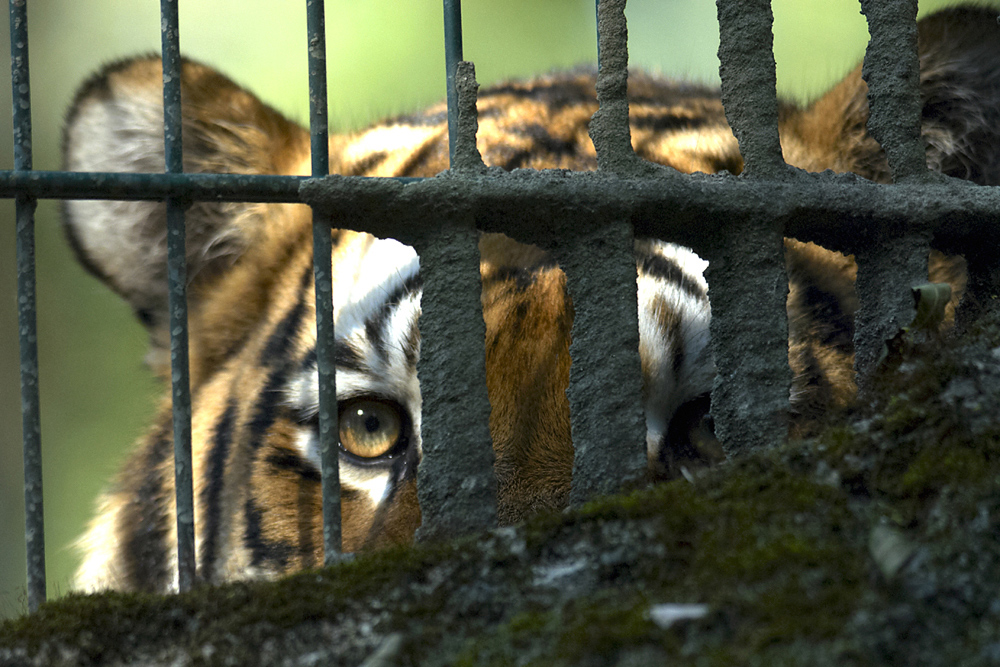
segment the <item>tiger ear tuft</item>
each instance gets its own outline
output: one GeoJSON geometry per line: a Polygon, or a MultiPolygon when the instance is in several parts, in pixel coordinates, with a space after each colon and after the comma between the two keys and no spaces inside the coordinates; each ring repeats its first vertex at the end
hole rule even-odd
{"type": "MultiPolygon", "coordinates": [[[[308,134],[224,76],[196,62],[182,62],[182,100],[184,171],[188,173],[226,173],[279,174],[297,171],[297,162],[308,158],[308,134]]],[[[89,79],[79,90],[67,116],[63,139],[63,168],[69,171],[159,173],[164,172],[162,73],[159,56],[146,56],[111,64],[89,79]]],[[[153,331],[166,325],[167,306],[165,204],[158,202],[136,201],[74,200],[64,203],[64,227],[71,245],[84,266],[128,301],[140,319],[153,331]]],[[[252,215],[256,205],[198,201],[186,211],[188,277],[191,283],[233,263],[253,239],[261,216],[252,215]]]]}

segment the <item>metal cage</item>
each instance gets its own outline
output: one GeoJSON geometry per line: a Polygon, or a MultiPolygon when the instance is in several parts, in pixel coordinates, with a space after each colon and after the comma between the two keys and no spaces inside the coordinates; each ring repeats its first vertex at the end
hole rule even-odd
{"type": "MultiPolygon", "coordinates": [[[[914,0],[889,3],[861,0],[872,37],[866,57],[876,64],[869,79],[872,125],[891,128],[876,135],[886,152],[895,183],[883,186],[834,174],[806,174],[786,166],[780,149],[769,0],[718,0],[723,103],[746,165],[742,176],[688,176],[643,162],[632,151],[628,130],[625,0],[598,0],[599,73],[597,86],[600,109],[592,124],[600,170],[590,173],[483,174],[475,146],[475,81],[471,66],[463,63],[460,0],[444,0],[451,172],[445,179],[386,179],[328,176],[324,0],[307,0],[312,177],[181,173],[178,0],[161,0],[166,174],[33,172],[32,168],[27,0],[10,0],[15,169],[0,173],[0,195],[16,201],[19,323],[21,354],[29,610],[34,611],[46,596],[35,304],[33,212],[37,198],[166,200],[168,215],[168,262],[180,590],[195,582],[191,449],[191,402],[188,379],[184,245],[184,204],[198,200],[305,203],[313,206],[325,561],[335,561],[340,545],[330,248],[330,226],[358,229],[399,239],[421,252],[424,284],[420,370],[424,400],[424,453],[417,482],[424,523],[418,537],[495,525],[496,507],[481,340],[448,340],[447,333],[480,318],[477,230],[500,231],[551,250],[566,271],[569,290],[608,298],[577,298],[569,392],[575,453],[572,502],[615,490],[647,465],[639,392],[633,235],[667,238],[689,246],[710,261],[713,348],[719,377],[712,394],[713,414],[723,446],[730,455],[778,441],[786,434],[789,384],[785,287],[782,238],[789,235],[858,257],[857,369],[862,387],[884,340],[913,311],[908,286],[926,280],[926,260],[931,240],[959,250],[994,234],[1000,214],[1000,189],[958,187],[927,172],[919,137],[920,114],[914,0]],[[631,350],[612,364],[587,349],[610,339],[631,350]],[[906,82],[902,93],[888,84],[901,71],[906,82]],[[622,304],[612,317],[596,303],[622,304]],[[420,224],[432,206],[436,225],[420,224]],[[620,392],[593,391],[594,386],[620,386],[620,392]],[[448,407],[462,400],[461,421],[448,407]]],[[[972,290],[992,259],[969,262],[972,290]]]]}

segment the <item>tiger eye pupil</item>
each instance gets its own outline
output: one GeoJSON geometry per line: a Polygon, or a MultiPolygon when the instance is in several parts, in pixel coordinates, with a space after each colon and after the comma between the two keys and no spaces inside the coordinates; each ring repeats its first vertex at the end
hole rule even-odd
{"type": "Polygon", "coordinates": [[[391,404],[362,398],[354,401],[344,407],[340,424],[340,437],[341,445],[346,451],[363,458],[372,459],[389,455],[401,440],[402,432],[402,423],[399,408],[391,404]]]}

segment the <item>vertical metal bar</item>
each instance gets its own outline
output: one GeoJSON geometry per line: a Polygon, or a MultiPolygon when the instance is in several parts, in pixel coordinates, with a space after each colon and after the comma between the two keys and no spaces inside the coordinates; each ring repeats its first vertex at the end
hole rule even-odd
{"type": "Polygon", "coordinates": [[[447,97],[449,141],[449,152],[450,162],[454,161],[458,127],[458,99],[455,84],[455,76],[457,63],[463,59],[461,8],[461,0],[443,0],[444,16],[447,97]]]}
{"type": "MultiPolygon", "coordinates": [[[[169,323],[171,338],[171,363],[178,563],[178,587],[180,591],[190,590],[195,580],[195,559],[191,440],[191,409],[188,352],[188,313],[186,293],[187,280],[184,205],[178,198],[168,197],[166,201],[167,212],[168,290],[169,323]]],[[[178,0],[161,0],[161,30],[163,81],[165,166],[168,173],[183,173],[181,98],[181,61],[179,43],[178,0]]]]}
{"type": "MultiPolygon", "coordinates": [[[[35,199],[20,194],[16,199],[16,247],[18,286],[18,310],[22,407],[23,449],[27,566],[28,611],[34,612],[46,598],[43,500],[38,373],[34,223],[35,199]]],[[[13,119],[14,170],[32,170],[32,152],[27,15],[27,0],[11,0],[9,5],[10,19],[13,119]]]]}
{"type": "Polygon", "coordinates": [[[595,0],[595,30],[597,46],[597,58],[598,68],[600,68],[601,60],[601,51],[599,23],[600,21],[600,4],[601,0],[595,0]]]}
{"type": "MultiPolygon", "coordinates": [[[[339,423],[335,378],[335,337],[333,317],[331,252],[332,248],[330,219],[313,209],[313,251],[317,330],[317,356],[319,411],[319,432],[323,518],[324,560],[326,566],[334,563],[342,548],[339,470],[339,423]]],[[[308,58],[312,175],[316,177],[326,176],[329,172],[328,124],[324,0],[307,0],[308,58]]]]}

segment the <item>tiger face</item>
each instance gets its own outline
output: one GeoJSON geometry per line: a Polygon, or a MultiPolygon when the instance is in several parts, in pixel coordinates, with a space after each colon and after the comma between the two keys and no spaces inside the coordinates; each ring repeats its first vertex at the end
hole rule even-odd
{"type": "MultiPolygon", "coordinates": [[[[323,563],[317,428],[318,409],[311,211],[302,205],[198,202],[187,212],[193,463],[198,577],[208,582],[275,575],[323,563]]],[[[359,551],[411,540],[421,521],[414,474],[421,454],[421,391],[417,376],[421,287],[418,256],[410,246],[360,233],[334,229],[332,255],[344,551],[359,551]]],[[[500,523],[513,523],[540,509],[563,507],[568,499],[573,458],[567,397],[573,305],[566,292],[565,275],[547,253],[497,234],[482,234],[479,242],[487,377],[500,523]]],[[[709,396],[715,373],[709,343],[710,306],[703,261],[688,249],[664,241],[642,239],[635,241],[644,414],[650,467],[655,477],[669,477],[723,458],[711,430],[709,396]]],[[[1000,183],[1000,163],[984,146],[1000,146],[989,100],[999,90],[996,15],[984,10],[955,9],[920,22],[927,161],[942,171],[987,183],[1000,183]]],[[[111,489],[82,542],[85,556],[76,581],[82,589],[116,588],[158,591],[175,590],[177,576],[171,421],[168,400],[111,489]]],[[[853,260],[788,238],[790,364],[793,370],[792,409],[799,430],[831,408],[848,404],[854,396],[852,330],[855,309],[853,260]]],[[[306,174],[310,165],[308,134],[222,75],[190,60],[182,68],[184,170],[189,173],[306,174]]],[[[596,108],[593,73],[577,72],[500,85],[480,92],[478,148],[488,166],[595,170],[596,156],[586,130],[596,108]]],[[[164,206],[153,202],[70,201],[65,206],[66,233],[81,262],[127,301],[151,334],[150,364],[163,378],[169,377],[164,206]]],[[[147,56],[109,65],[82,86],[69,112],[64,143],[66,170],[103,172],[158,172],[163,164],[160,63],[147,56]]],[[[629,83],[632,142],[639,156],[687,172],[741,171],[742,161],[716,92],[633,73],[629,83]]],[[[809,108],[780,107],[782,145],[788,162],[809,170],[835,169],[885,181],[888,172],[878,145],[864,130],[867,113],[859,68],[809,108]]],[[[447,130],[442,106],[330,140],[331,171],[346,176],[431,176],[447,168],[447,130]]],[[[954,268],[942,259],[935,270],[954,268]]]]}

